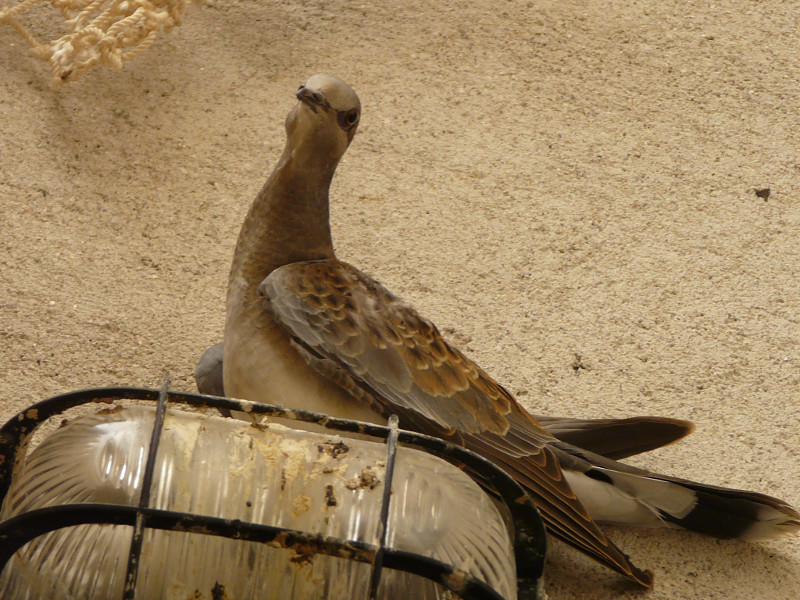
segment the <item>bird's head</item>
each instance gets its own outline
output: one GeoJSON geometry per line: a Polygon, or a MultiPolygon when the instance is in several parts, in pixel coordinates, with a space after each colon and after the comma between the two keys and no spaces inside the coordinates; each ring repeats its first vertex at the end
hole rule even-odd
{"type": "Polygon", "coordinates": [[[313,155],[330,159],[337,162],[344,154],[356,131],[360,117],[361,108],[358,96],[344,81],[330,75],[318,74],[308,79],[295,94],[299,101],[286,118],[286,130],[290,146],[301,152],[309,152],[313,155]]]}

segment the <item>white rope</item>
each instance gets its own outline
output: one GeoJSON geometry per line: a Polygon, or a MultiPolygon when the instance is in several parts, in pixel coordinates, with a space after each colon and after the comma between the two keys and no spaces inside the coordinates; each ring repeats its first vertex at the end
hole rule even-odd
{"type": "Polygon", "coordinates": [[[102,65],[120,69],[125,60],[131,59],[150,46],[158,35],[167,33],[182,22],[189,0],[51,0],[50,4],[62,14],[67,33],[60,38],[46,43],[40,43],[20,21],[20,17],[28,9],[47,0],[24,0],[11,7],[0,7],[0,24],[7,23],[17,30],[28,43],[35,55],[50,62],[52,73],[51,85],[55,88],[68,81],[73,81],[95,66],[102,65]]]}

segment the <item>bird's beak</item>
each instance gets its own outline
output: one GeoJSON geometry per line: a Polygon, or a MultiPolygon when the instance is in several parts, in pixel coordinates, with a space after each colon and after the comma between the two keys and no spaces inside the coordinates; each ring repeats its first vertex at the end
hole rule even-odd
{"type": "Polygon", "coordinates": [[[303,85],[299,89],[296,93],[296,97],[302,102],[310,107],[316,113],[319,107],[325,110],[331,108],[325,97],[321,92],[311,89],[303,85]]]}

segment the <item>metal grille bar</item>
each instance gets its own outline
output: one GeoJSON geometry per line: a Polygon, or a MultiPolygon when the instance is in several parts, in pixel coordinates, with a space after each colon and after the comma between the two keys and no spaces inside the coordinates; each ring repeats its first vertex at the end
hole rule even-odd
{"type": "MultiPolygon", "coordinates": [[[[139,509],[145,509],[149,507],[151,491],[158,449],[163,429],[167,405],[167,394],[170,381],[167,376],[162,385],[159,395],[143,478],[139,504],[139,509]]],[[[122,600],[134,600],[136,592],[136,584],[141,555],[145,526],[145,511],[139,510],[136,514],[136,519],[132,534],[125,581],[122,600]]]]}

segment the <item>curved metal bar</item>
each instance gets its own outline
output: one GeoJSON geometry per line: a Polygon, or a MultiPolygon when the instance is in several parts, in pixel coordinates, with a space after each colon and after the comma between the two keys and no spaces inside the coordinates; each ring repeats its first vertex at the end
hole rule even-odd
{"type": "Polygon", "coordinates": [[[268,544],[294,550],[299,554],[315,552],[367,563],[373,561],[376,546],[361,542],[351,541],[279,527],[174,511],[113,504],[88,503],[84,504],[70,504],[41,508],[18,515],[0,523],[0,571],[17,550],[36,537],[61,528],[85,524],[104,524],[134,526],[139,511],[146,515],[146,528],[210,535],[268,544]]]}
{"type": "MultiPolygon", "coordinates": [[[[0,573],[15,552],[36,537],[62,528],[86,524],[135,525],[138,512],[145,515],[147,528],[197,534],[217,536],[265,544],[294,551],[299,556],[321,554],[366,563],[374,562],[379,546],[356,541],[346,541],[336,538],[289,529],[220,518],[157,509],[105,504],[70,504],[34,510],[17,516],[0,523],[0,573]]],[[[501,596],[486,584],[467,573],[429,557],[385,548],[383,560],[384,567],[408,572],[433,581],[467,600],[504,600],[501,596]]]]}

